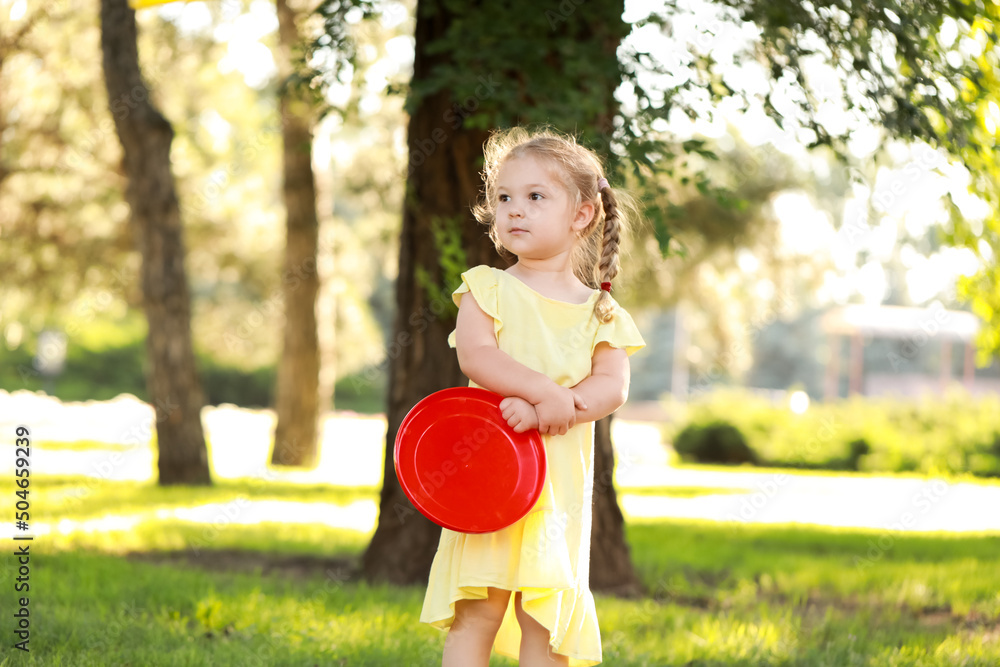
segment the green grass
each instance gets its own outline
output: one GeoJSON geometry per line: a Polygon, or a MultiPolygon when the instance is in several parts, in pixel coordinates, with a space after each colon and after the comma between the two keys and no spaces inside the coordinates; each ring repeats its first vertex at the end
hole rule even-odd
{"type": "Polygon", "coordinates": [[[228,524],[202,524],[169,519],[163,520],[152,518],[134,527],[101,531],[80,531],[67,534],[52,534],[41,539],[45,549],[51,552],[86,551],[119,555],[143,553],[186,551],[193,556],[202,557],[214,551],[240,550],[249,552],[276,555],[322,555],[328,557],[353,557],[360,553],[370,541],[371,532],[333,528],[315,524],[284,524],[269,522],[250,525],[228,524]]]}
{"type": "Polygon", "coordinates": [[[905,534],[894,531],[869,531],[811,527],[728,524],[674,520],[630,523],[628,531],[634,562],[654,596],[685,601],[700,607],[722,609],[747,596],[823,606],[880,609],[897,606],[916,614],[948,607],[956,614],[1000,618],[1000,571],[997,567],[1000,550],[1000,535],[905,534]],[[663,546],[669,539],[669,553],[663,546]]]}
{"type": "MultiPolygon", "coordinates": [[[[687,665],[702,667],[846,667],[1000,665],[1000,535],[959,536],[667,520],[633,522],[626,528],[635,564],[650,594],[642,600],[623,600],[597,595],[606,666],[687,665]]],[[[444,635],[418,622],[424,587],[373,586],[345,577],[368,542],[370,533],[307,525],[202,525],[150,517],[149,521],[127,530],[45,536],[31,544],[31,654],[11,653],[5,640],[0,665],[366,665],[439,665],[444,635]],[[330,567],[330,558],[340,558],[345,568],[330,567]],[[194,566],[187,558],[216,567],[194,566]]],[[[329,488],[231,484],[212,489],[160,489],[145,485],[100,483],[90,495],[107,508],[119,501],[123,514],[143,508],[232,501],[241,495],[330,502],[329,488]]],[[[47,510],[72,520],[94,515],[82,505],[62,506],[54,499],[47,510]]],[[[80,479],[65,479],[37,488],[39,497],[81,484],[80,479]]],[[[0,571],[5,610],[13,599],[9,566],[0,571]]],[[[514,665],[512,661],[494,657],[493,666],[514,665]]],[[[375,498],[373,489],[356,495],[375,498]]]]}

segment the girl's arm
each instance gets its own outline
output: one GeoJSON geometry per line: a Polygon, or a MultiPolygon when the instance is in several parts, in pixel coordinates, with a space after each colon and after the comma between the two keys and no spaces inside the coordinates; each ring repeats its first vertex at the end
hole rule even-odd
{"type": "Polygon", "coordinates": [[[623,349],[611,347],[607,342],[600,342],[595,348],[592,360],[592,370],[589,376],[572,388],[583,400],[588,408],[576,410],[576,423],[596,421],[616,411],[627,400],[630,377],[630,370],[627,352],[623,349]]]}
{"type": "Polygon", "coordinates": [[[576,409],[585,409],[587,404],[576,396],[573,390],[562,387],[548,377],[516,361],[498,348],[494,330],[494,320],[479,307],[471,293],[462,295],[456,326],[456,345],[460,367],[465,375],[478,385],[506,397],[514,396],[521,397],[536,407],[538,411],[539,431],[544,434],[563,434],[575,424],[576,409]]]}
{"type": "MultiPolygon", "coordinates": [[[[592,374],[572,388],[585,402],[588,407],[576,410],[576,424],[599,420],[618,409],[626,400],[628,392],[630,369],[626,351],[614,348],[603,342],[598,344],[592,359],[592,374]]],[[[511,397],[501,402],[502,415],[515,432],[519,433],[537,427],[537,417],[533,406],[517,397],[511,397]]]]}

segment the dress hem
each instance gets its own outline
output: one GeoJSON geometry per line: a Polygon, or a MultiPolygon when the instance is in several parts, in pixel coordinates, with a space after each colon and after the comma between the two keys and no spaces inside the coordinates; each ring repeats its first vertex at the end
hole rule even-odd
{"type": "MultiPolygon", "coordinates": [[[[574,667],[589,667],[600,664],[603,660],[603,656],[598,658],[577,654],[560,652],[551,642],[554,636],[554,629],[548,627],[529,610],[524,610],[538,623],[548,630],[550,637],[549,645],[553,652],[578,662],[574,667]]],[[[427,620],[421,617],[420,622],[428,625],[442,632],[448,632],[453,624],[455,618],[454,605],[459,600],[481,600],[486,598],[478,597],[471,597],[463,595],[450,600],[449,607],[452,611],[451,616],[427,620]],[[448,625],[441,625],[443,621],[448,621],[448,625]]],[[[524,589],[520,587],[509,588],[504,585],[498,585],[494,583],[476,583],[474,584],[463,584],[456,586],[460,593],[464,588],[487,588],[491,587],[510,592],[512,596],[519,592],[523,593],[524,589]]],[[[496,653],[517,660],[520,655],[500,650],[494,645],[491,650],[496,653]]],[[[555,592],[561,592],[575,590],[572,588],[564,589],[550,589],[555,592]]],[[[527,587],[530,589],[539,590],[534,587],[527,587]]],[[[514,603],[512,598],[508,605],[514,603]]]]}

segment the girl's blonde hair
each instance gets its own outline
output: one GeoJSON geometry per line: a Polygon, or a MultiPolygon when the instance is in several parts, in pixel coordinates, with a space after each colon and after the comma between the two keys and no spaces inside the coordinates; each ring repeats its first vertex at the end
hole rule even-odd
{"type": "MultiPolygon", "coordinates": [[[[598,191],[598,181],[604,177],[604,169],[600,159],[594,152],[578,144],[573,137],[561,135],[547,129],[532,132],[521,127],[492,131],[484,149],[483,194],[473,211],[476,219],[489,226],[489,235],[501,254],[511,254],[501,244],[496,227],[496,209],[498,202],[498,176],[501,166],[509,159],[530,156],[546,161],[554,167],[552,174],[565,188],[577,207],[588,201],[595,204],[595,214],[589,225],[580,232],[573,259],[574,272],[579,279],[593,289],[598,289],[605,282],[609,283],[617,276],[620,266],[619,247],[622,234],[627,228],[634,206],[627,194],[607,186],[598,191]]],[[[600,322],[610,322],[614,317],[615,304],[608,291],[602,290],[595,306],[595,314],[600,322]]]]}

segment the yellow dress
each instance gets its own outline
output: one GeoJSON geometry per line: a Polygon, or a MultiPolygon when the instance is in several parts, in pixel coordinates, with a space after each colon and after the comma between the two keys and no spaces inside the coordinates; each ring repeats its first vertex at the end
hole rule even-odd
{"type": "MultiPolygon", "coordinates": [[[[522,608],[550,631],[550,645],[555,652],[569,656],[571,665],[593,665],[601,662],[601,640],[594,600],[589,587],[589,559],[591,534],[594,451],[593,422],[575,426],[562,436],[543,436],[547,460],[547,475],[539,501],[526,516],[511,526],[492,533],[468,534],[443,529],[431,570],[420,620],[445,631],[452,625],[456,600],[487,598],[487,586],[522,592],[522,608]]],[[[564,387],[572,387],[590,375],[593,350],[602,340],[631,354],[645,345],[630,315],[619,306],[611,323],[601,324],[592,313],[598,290],[582,305],[548,299],[505,271],[481,265],[462,274],[463,283],[452,295],[456,303],[470,290],[480,308],[493,318],[499,349],[533,370],[543,373],[564,387]]],[[[493,648],[499,653],[517,658],[521,636],[512,595],[493,648]]],[[[455,345],[454,331],[448,341],[455,345]]]]}

